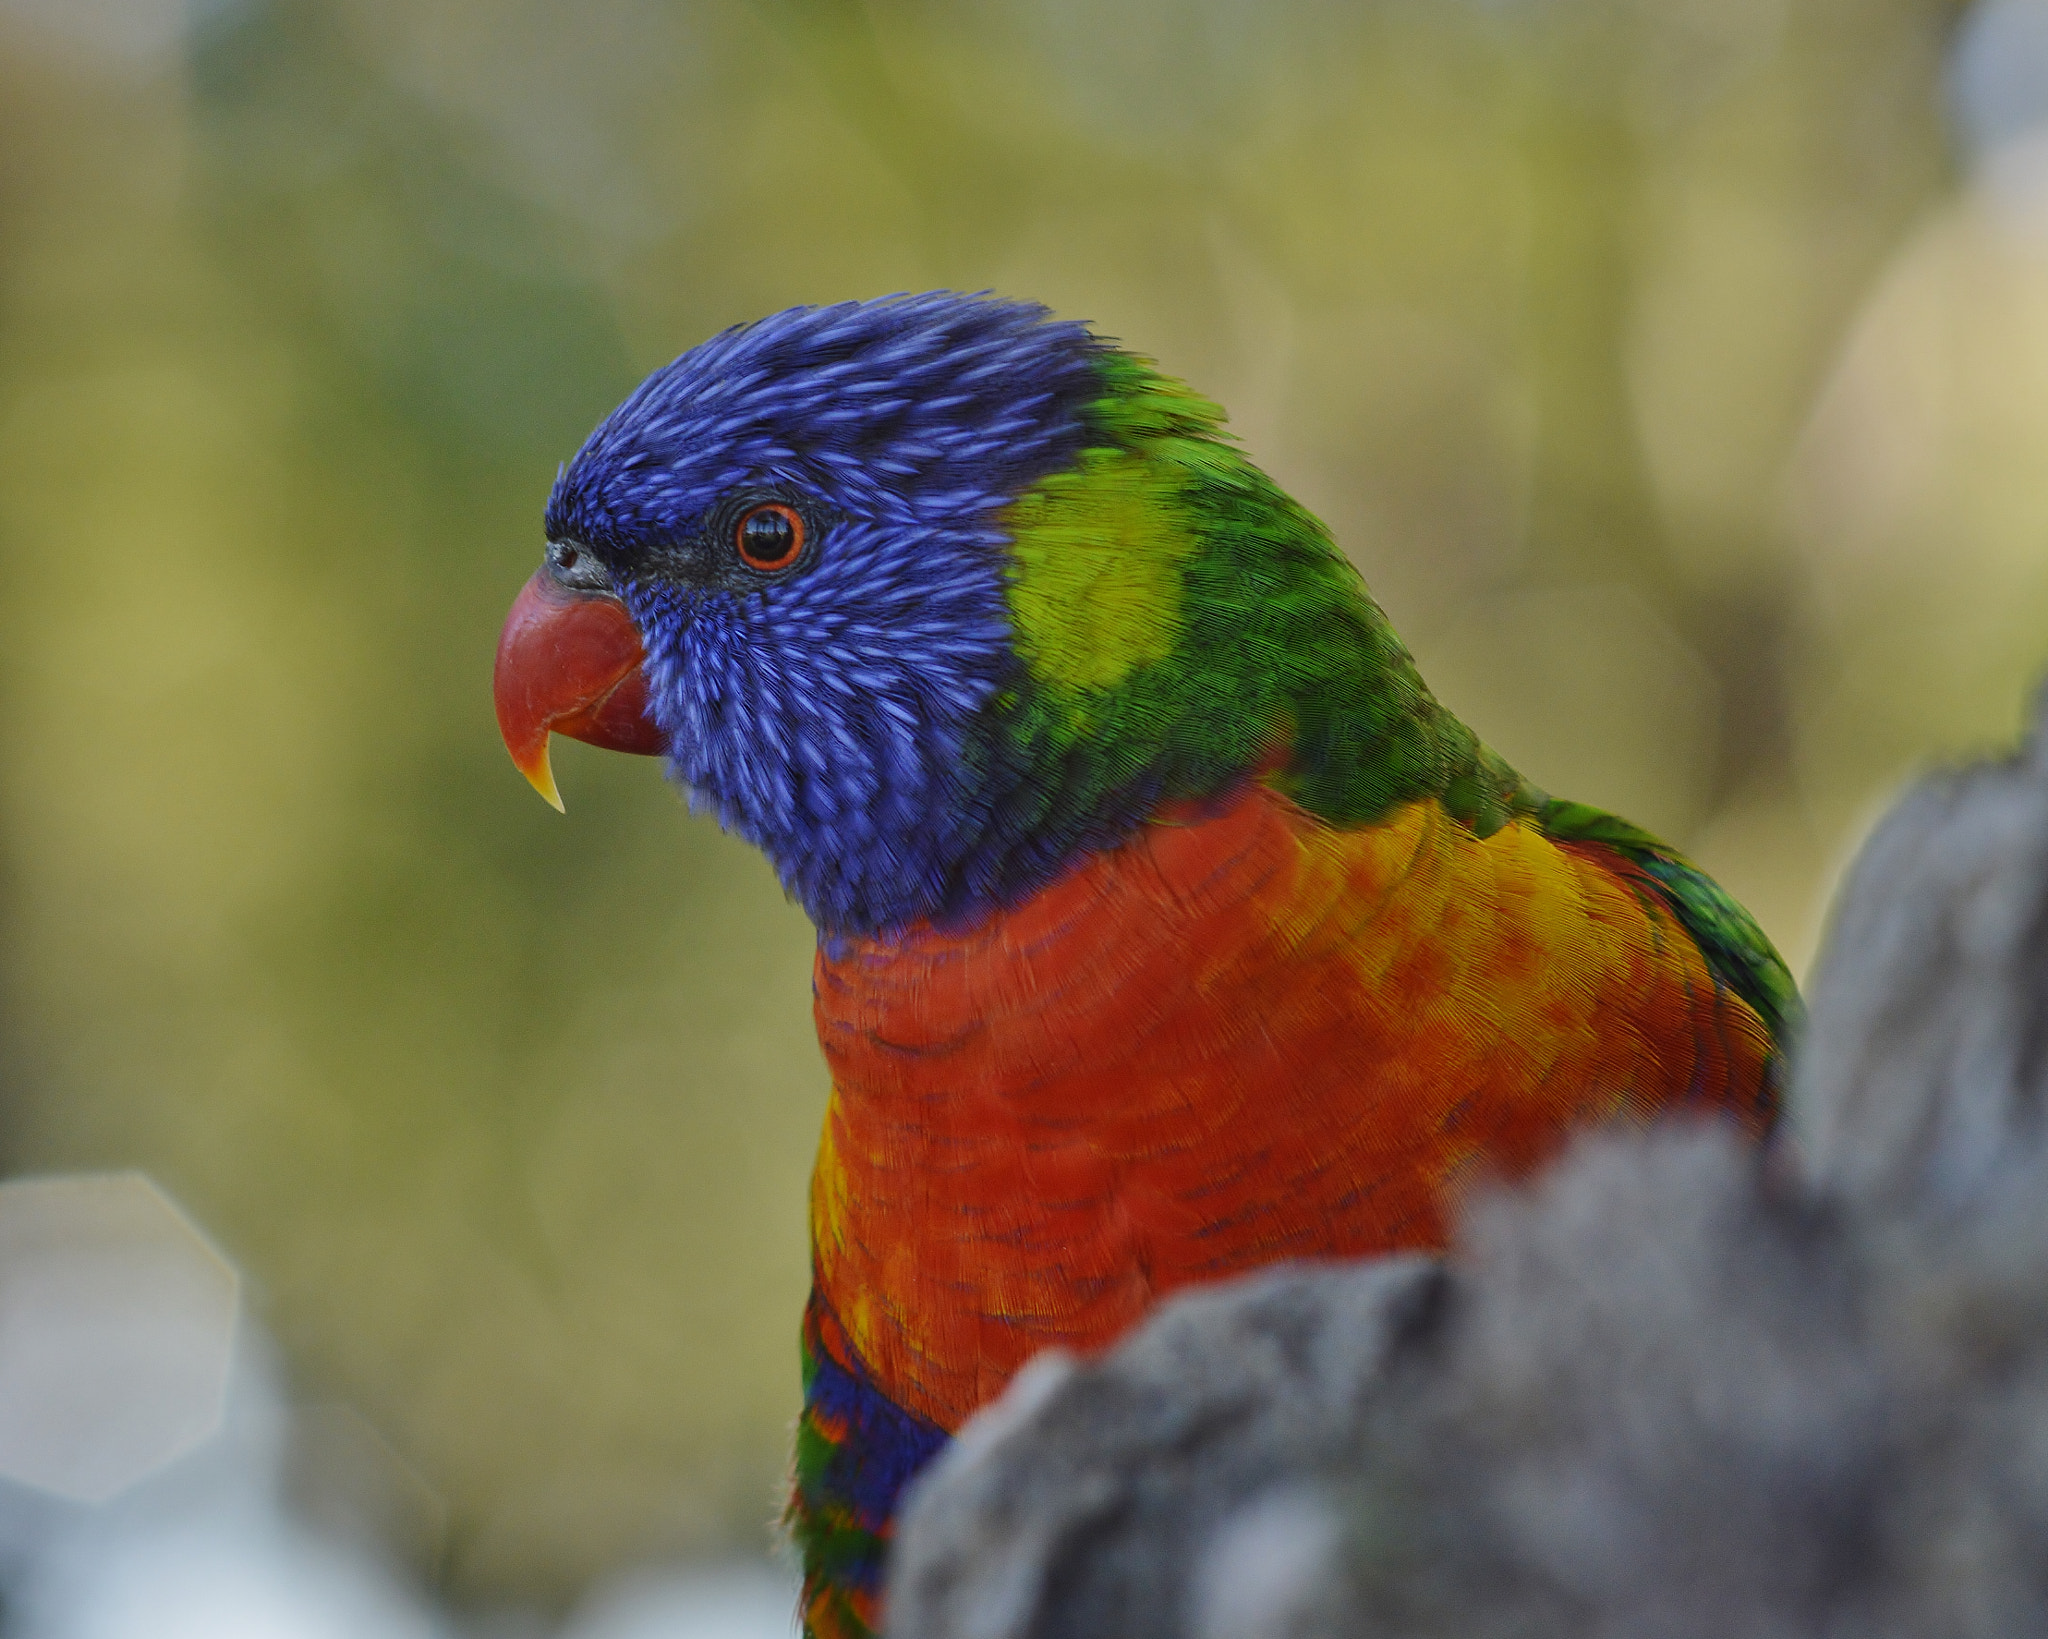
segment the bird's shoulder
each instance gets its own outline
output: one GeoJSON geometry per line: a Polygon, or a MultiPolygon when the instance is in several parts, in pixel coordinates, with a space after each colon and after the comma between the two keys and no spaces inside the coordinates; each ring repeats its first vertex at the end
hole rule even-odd
{"type": "Polygon", "coordinates": [[[1536,809],[1535,821],[1554,842],[1604,850],[1633,871],[1666,905],[1695,942],[1718,980],[1756,1012],[1781,1046],[1798,1021],[1800,1006],[1796,985],[1784,961],[1755,919],[1726,889],[1677,850],[1649,832],[1612,813],[1584,803],[1546,797],[1536,809]]]}

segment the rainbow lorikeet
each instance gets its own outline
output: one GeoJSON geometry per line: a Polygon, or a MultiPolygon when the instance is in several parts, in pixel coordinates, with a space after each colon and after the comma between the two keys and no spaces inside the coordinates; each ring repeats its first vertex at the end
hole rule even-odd
{"type": "Polygon", "coordinates": [[[882,1560],[903,1486],[1034,1351],[1106,1345],[1167,1292],[1278,1260],[1438,1247],[1463,1182],[1526,1171],[1582,1122],[1713,1108],[1760,1132],[1772,1121],[1794,986],[1764,934],[1723,890],[1654,837],[1603,811],[1546,797],[1443,709],[1327,530],[1261,473],[1221,431],[1222,411],[1144,361],[1035,306],[940,293],[791,311],[720,334],[653,375],[605,420],[558,479],[546,509],[547,559],[515,603],[497,659],[499,721],[516,762],[553,801],[549,731],[666,757],[697,798],[766,853],[819,928],[815,1016],[833,1084],[811,1196],[815,1283],[803,1324],[804,1396],[790,1517],[806,1563],[805,1625],[822,1639],[876,1630],[882,1560]]]}

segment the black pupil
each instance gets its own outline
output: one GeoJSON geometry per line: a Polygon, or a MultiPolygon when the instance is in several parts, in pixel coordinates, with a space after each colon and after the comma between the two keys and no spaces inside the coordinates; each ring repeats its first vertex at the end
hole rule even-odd
{"type": "Polygon", "coordinates": [[[790,519],[779,510],[763,509],[748,515],[743,521],[741,531],[741,545],[744,555],[750,559],[763,562],[775,562],[787,556],[794,542],[794,528],[790,519]]]}

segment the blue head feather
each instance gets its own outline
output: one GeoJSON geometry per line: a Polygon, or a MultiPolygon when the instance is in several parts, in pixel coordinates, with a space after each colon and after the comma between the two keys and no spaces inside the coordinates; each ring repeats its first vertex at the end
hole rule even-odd
{"type": "Polygon", "coordinates": [[[939,293],[788,311],[720,334],[654,374],[600,426],[558,480],[545,515],[550,539],[582,542],[603,562],[644,636],[651,712],[667,738],[674,772],[725,825],[761,847],[821,929],[861,933],[971,911],[1050,873],[1065,850],[1028,837],[997,749],[977,726],[998,694],[1021,683],[1007,615],[1000,509],[1039,478],[1074,462],[1085,440],[1084,410],[1101,394],[1101,342],[1034,305],[939,293]],[[726,560],[733,507],[752,498],[794,502],[816,526],[815,555],[787,578],[752,583],[726,560]]]}

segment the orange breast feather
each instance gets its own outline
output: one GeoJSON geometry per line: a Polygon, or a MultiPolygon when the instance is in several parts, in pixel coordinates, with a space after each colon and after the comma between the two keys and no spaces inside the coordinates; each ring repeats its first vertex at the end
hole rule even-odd
{"type": "Polygon", "coordinates": [[[818,1284],[878,1387],[904,1407],[952,1429],[1041,1347],[1106,1345],[1168,1291],[1277,1260],[1440,1246],[1454,1193],[1474,1176],[1519,1174],[1554,1150],[1570,1125],[1684,1104],[1723,1105],[1754,1123],[1770,1042],[1759,1019],[1715,982],[1693,942],[1648,885],[1602,847],[1558,844],[1519,821],[1482,840],[1424,801],[1371,828],[1336,831],[1259,785],[1213,816],[1153,825],[1012,910],[963,933],[920,928],[891,941],[849,941],[817,960],[816,1017],[834,1082],[811,1202],[818,1284]]]}

